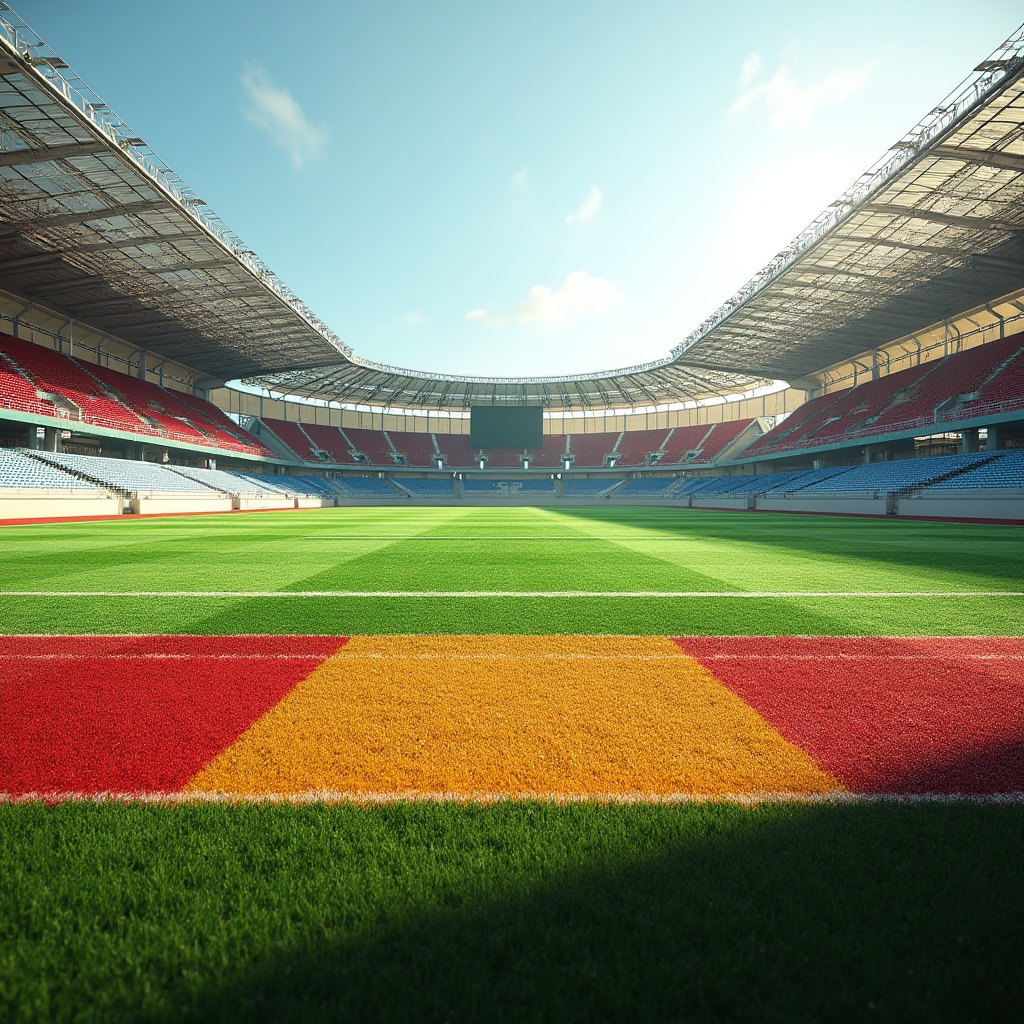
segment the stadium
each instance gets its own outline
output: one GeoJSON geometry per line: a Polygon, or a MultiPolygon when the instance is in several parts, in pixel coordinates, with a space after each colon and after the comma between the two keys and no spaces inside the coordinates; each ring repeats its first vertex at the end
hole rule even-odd
{"type": "Polygon", "coordinates": [[[415,370],[372,360],[372,342],[344,343],[118,115],[8,4],[0,4],[0,892],[0,1020],[357,1019],[1011,1020],[1020,1008],[1024,762],[1024,25],[983,60],[767,265],[661,358],[604,372],[492,376],[415,370]]]}

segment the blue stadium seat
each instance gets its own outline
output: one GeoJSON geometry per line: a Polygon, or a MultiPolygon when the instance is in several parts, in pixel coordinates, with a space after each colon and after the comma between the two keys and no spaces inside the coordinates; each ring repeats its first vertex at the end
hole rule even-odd
{"type": "Polygon", "coordinates": [[[569,497],[598,497],[604,494],[621,483],[623,478],[581,478],[577,479],[569,478],[564,481],[564,496],[569,497]]]}
{"type": "Polygon", "coordinates": [[[78,455],[63,453],[39,452],[39,456],[55,466],[83,474],[91,479],[123,493],[134,494],[150,492],[167,493],[183,492],[210,495],[216,490],[205,484],[177,473],[162,465],[130,460],[78,455]]]}
{"type": "Polygon", "coordinates": [[[497,480],[466,477],[462,483],[463,492],[478,495],[506,496],[513,495],[518,492],[541,493],[549,493],[554,494],[554,481],[547,477],[540,479],[497,480]]]}
{"type": "Polygon", "coordinates": [[[991,458],[988,453],[971,454],[900,460],[874,463],[852,468],[846,472],[799,489],[801,494],[872,492],[882,493],[899,491],[908,488],[923,486],[947,475],[968,469],[991,458]]]}
{"type": "Polygon", "coordinates": [[[0,488],[39,489],[72,489],[97,490],[96,484],[72,475],[51,464],[40,462],[28,455],[16,450],[0,449],[0,488]]]}
{"type": "Polygon", "coordinates": [[[1024,489],[1024,448],[1007,452],[990,461],[972,468],[955,476],[936,482],[927,490],[958,490],[978,488],[995,489],[999,488],[1024,489]]]}
{"type": "Polygon", "coordinates": [[[623,497],[627,498],[638,497],[669,497],[675,494],[680,484],[680,479],[673,477],[637,477],[629,480],[610,497],[615,498],[623,497]]]}
{"type": "Polygon", "coordinates": [[[453,482],[451,477],[435,478],[402,478],[395,480],[398,485],[418,497],[455,497],[453,482]]]}
{"type": "Polygon", "coordinates": [[[387,480],[378,478],[344,477],[346,478],[334,478],[333,483],[343,489],[343,494],[354,497],[376,497],[399,498],[405,495],[387,480]]]}

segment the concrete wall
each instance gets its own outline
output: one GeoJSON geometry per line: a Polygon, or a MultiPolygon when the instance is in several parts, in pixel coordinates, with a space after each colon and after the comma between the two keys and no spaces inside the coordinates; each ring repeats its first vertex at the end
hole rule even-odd
{"type": "Polygon", "coordinates": [[[210,512],[226,512],[232,510],[232,500],[228,497],[224,497],[174,493],[153,493],[143,494],[130,500],[131,511],[137,514],[193,513],[210,512]]]}
{"type": "Polygon", "coordinates": [[[1024,494],[1013,497],[982,497],[952,496],[935,497],[925,495],[900,499],[898,512],[900,516],[919,517],[963,518],[985,520],[996,519],[1024,521],[1024,494]]]}
{"type": "Polygon", "coordinates": [[[726,496],[709,496],[705,498],[694,495],[690,503],[691,508],[716,509],[747,509],[749,504],[747,496],[733,498],[726,496]]]}
{"type": "Polygon", "coordinates": [[[311,508],[334,507],[336,503],[333,499],[326,498],[306,497],[297,496],[294,500],[294,508],[311,508]]]}
{"type": "Polygon", "coordinates": [[[5,489],[0,494],[0,519],[35,519],[116,515],[121,514],[123,499],[102,491],[76,491],[27,489],[5,489]]]}
{"type": "Polygon", "coordinates": [[[807,512],[886,515],[886,500],[884,496],[878,498],[812,497],[794,497],[790,498],[776,497],[762,497],[757,499],[757,509],[762,511],[807,512]]]}
{"type": "Polygon", "coordinates": [[[294,498],[283,495],[269,496],[261,496],[243,495],[231,500],[229,498],[229,507],[241,510],[274,509],[291,509],[296,507],[294,498]]]}

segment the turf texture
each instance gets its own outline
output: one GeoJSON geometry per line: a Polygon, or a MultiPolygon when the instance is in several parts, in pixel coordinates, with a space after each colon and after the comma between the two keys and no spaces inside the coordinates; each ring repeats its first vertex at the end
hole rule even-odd
{"type": "MultiPolygon", "coordinates": [[[[369,805],[0,803],[0,1020],[350,1019],[1008,1020],[1023,1004],[1024,807],[963,802],[902,804],[567,804],[524,802],[369,805]]],[[[928,743],[967,722],[986,758],[952,768],[973,773],[975,793],[1002,790],[1021,773],[1019,670],[1004,668],[1023,652],[1024,533],[1012,527],[603,507],[591,509],[368,509],[11,527],[0,530],[0,631],[36,655],[66,651],[75,636],[129,634],[180,636],[174,651],[233,654],[215,638],[262,637],[263,654],[294,652],[289,634],[357,645],[392,636],[526,637],[672,637],[784,737],[863,790],[892,790],[902,752],[881,747],[863,764],[835,759],[843,738],[867,745],[897,703],[932,775],[903,776],[906,792],[943,788],[943,763],[928,743]],[[843,637],[869,645],[841,648],[851,665],[857,656],[929,651],[868,714],[839,714],[858,698],[855,672],[836,676],[813,659],[843,637]],[[941,707],[978,678],[985,682],[950,719],[941,707]],[[787,655],[786,688],[771,685],[779,651],[787,655]],[[994,663],[963,676],[971,650],[994,663]],[[394,596],[485,591],[497,597],[394,596]],[[609,593],[687,593],[684,597],[600,596],[609,593]],[[884,785],[870,781],[880,763],[891,773],[884,785]]],[[[134,708],[128,720],[165,744],[153,786],[172,789],[269,706],[286,707],[303,664],[282,659],[267,688],[247,692],[234,661],[204,675],[171,659],[138,662],[163,703],[134,708]]],[[[51,703],[12,689],[32,671],[13,658],[0,687],[0,726],[45,722],[60,702],[97,709],[111,694],[97,692],[95,673],[54,672],[51,703]]],[[[127,722],[105,721],[93,762],[117,747],[135,754],[127,722]]],[[[129,680],[109,685],[121,701],[133,692],[129,680]]]]}

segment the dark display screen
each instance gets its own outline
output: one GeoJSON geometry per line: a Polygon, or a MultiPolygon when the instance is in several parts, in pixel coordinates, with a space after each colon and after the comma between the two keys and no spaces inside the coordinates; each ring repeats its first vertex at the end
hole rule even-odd
{"type": "Polygon", "coordinates": [[[543,409],[539,406],[475,406],[471,408],[470,433],[470,444],[474,448],[540,449],[543,445],[543,409]]]}

